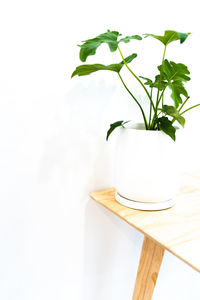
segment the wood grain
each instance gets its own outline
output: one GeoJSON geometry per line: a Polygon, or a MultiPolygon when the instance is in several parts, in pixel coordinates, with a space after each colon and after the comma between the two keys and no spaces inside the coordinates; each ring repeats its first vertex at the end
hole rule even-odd
{"type": "Polygon", "coordinates": [[[156,283],[159,272],[163,257],[164,253],[164,248],[161,247],[151,239],[147,237],[144,237],[144,240],[140,259],[137,276],[132,300],[151,300],[156,283]]]}
{"type": "Polygon", "coordinates": [[[200,273],[200,172],[195,174],[189,174],[185,175],[182,181],[182,186],[176,200],[177,202],[175,206],[167,210],[150,212],[134,210],[121,205],[115,199],[115,188],[93,192],[90,197],[111,211],[144,234],[145,236],[149,237],[159,244],[165,249],[169,251],[181,259],[200,273]]]}

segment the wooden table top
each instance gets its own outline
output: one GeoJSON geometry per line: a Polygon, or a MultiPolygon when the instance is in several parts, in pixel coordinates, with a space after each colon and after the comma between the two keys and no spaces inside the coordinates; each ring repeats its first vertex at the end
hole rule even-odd
{"type": "Polygon", "coordinates": [[[176,198],[177,202],[175,206],[169,209],[161,211],[141,211],[128,208],[115,201],[115,189],[113,188],[93,192],[90,196],[91,198],[111,211],[135,228],[158,243],[170,252],[188,264],[200,273],[200,172],[196,173],[184,175],[182,182],[180,191],[176,198]]]}

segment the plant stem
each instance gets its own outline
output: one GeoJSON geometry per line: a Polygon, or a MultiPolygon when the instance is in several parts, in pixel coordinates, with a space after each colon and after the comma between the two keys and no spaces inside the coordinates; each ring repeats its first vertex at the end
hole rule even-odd
{"type": "Polygon", "coordinates": [[[125,65],[130,72],[136,79],[138,81],[145,91],[151,103],[154,110],[155,112],[155,107],[151,97],[147,89],[142,82],[136,75],[129,67],[126,62],[121,51],[120,47],[118,45],[118,49],[120,53],[120,54],[125,65]]]}
{"type": "Polygon", "coordinates": [[[156,109],[158,107],[159,103],[159,95],[160,89],[159,91],[161,80],[162,82],[162,78],[163,72],[164,62],[166,51],[166,46],[165,44],[164,51],[162,61],[160,73],[160,79],[158,85],[157,97],[156,104],[156,109]]]}
{"type": "Polygon", "coordinates": [[[163,92],[161,96],[162,98],[162,107],[164,104],[164,94],[163,92]]]}
{"type": "MultiPolygon", "coordinates": [[[[152,105],[150,101],[150,107],[149,120],[149,126],[150,128],[151,121],[152,109],[152,105]]],[[[151,94],[150,95],[152,100],[153,87],[151,87],[151,94]]]]}
{"type": "MultiPolygon", "coordinates": [[[[162,98],[162,107],[164,103],[163,104],[164,100],[163,102],[164,98],[164,93],[167,87],[171,82],[171,81],[175,76],[177,73],[177,71],[168,81],[167,85],[163,88],[162,93],[161,92],[158,103],[158,106],[162,98]]],[[[187,100],[190,98],[185,99],[187,100]]],[[[184,105],[186,103],[185,101],[184,105]]]]}
{"type": "Polygon", "coordinates": [[[186,103],[190,97],[188,96],[179,109],[178,112],[180,112],[183,107],[186,103]]]}
{"type": "Polygon", "coordinates": [[[166,49],[167,45],[165,45],[164,50],[162,61],[162,72],[163,70],[163,65],[165,57],[166,51],[166,49]]]}
{"type": "Polygon", "coordinates": [[[198,106],[200,106],[200,104],[196,104],[198,105],[195,105],[187,109],[180,114],[181,115],[182,115],[186,112],[198,106]]]}
{"type": "MultiPolygon", "coordinates": [[[[166,88],[166,86],[162,91],[162,93],[160,95],[158,105],[160,103],[161,99],[165,98],[164,97],[164,92],[166,88]]],[[[162,105],[163,107],[163,103],[162,101],[162,105]]]]}
{"type": "Polygon", "coordinates": [[[150,129],[148,127],[148,125],[147,120],[144,112],[141,105],[140,104],[136,98],[130,91],[124,82],[120,74],[118,72],[119,77],[125,88],[135,101],[139,107],[143,116],[144,121],[146,130],[150,129]]]}
{"type": "Polygon", "coordinates": [[[164,51],[162,59],[162,63],[160,73],[160,77],[158,85],[158,88],[156,102],[155,111],[151,126],[151,129],[153,129],[155,124],[155,122],[157,118],[157,112],[160,101],[162,98],[164,94],[164,92],[165,88],[162,92],[160,97],[160,85],[162,78],[163,72],[164,62],[166,51],[167,44],[166,46],[165,44],[164,51]]]}

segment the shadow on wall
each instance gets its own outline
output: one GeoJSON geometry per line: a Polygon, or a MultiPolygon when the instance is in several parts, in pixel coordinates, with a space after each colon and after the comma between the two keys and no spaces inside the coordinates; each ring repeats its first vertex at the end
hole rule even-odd
{"type": "Polygon", "coordinates": [[[142,244],[143,236],[134,229],[101,206],[89,198],[85,210],[85,223],[84,228],[85,234],[84,249],[84,266],[83,277],[84,295],[83,300],[108,300],[113,299],[117,300],[126,299],[131,299],[134,286],[134,282],[136,277],[137,268],[139,261],[140,251],[142,244]]]}

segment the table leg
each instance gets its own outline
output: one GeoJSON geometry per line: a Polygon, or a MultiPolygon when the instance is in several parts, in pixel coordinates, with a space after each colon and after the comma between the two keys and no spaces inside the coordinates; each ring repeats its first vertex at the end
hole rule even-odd
{"type": "Polygon", "coordinates": [[[132,300],[151,300],[156,283],[158,275],[162,261],[164,253],[164,248],[163,248],[158,244],[151,239],[145,236],[144,238],[142,250],[139,264],[137,276],[133,295],[132,300]]]}

